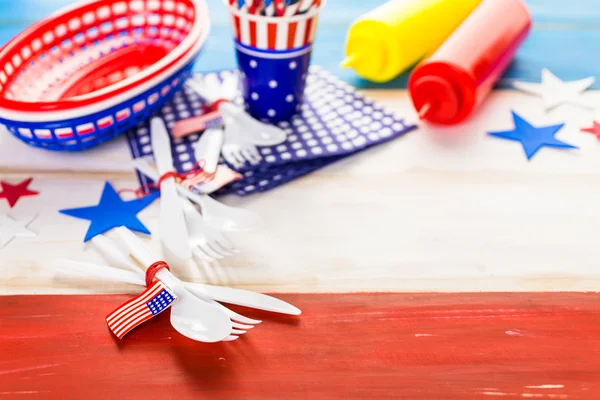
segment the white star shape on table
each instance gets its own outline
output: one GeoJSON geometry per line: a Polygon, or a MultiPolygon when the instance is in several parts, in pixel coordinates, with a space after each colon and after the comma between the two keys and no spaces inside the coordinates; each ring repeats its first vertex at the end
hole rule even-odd
{"type": "Polygon", "coordinates": [[[549,69],[544,68],[541,75],[542,79],[542,83],[534,83],[518,81],[513,82],[513,88],[542,97],[545,110],[548,111],[557,106],[563,104],[570,104],[586,108],[593,109],[594,105],[582,98],[582,93],[591,87],[595,81],[595,77],[589,77],[584,79],[573,81],[563,81],[552,73],[549,69]]]}
{"type": "Polygon", "coordinates": [[[14,219],[5,215],[0,215],[0,249],[4,248],[14,237],[35,237],[37,234],[26,227],[37,217],[35,216],[24,217],[19,219],[14,219]]]}

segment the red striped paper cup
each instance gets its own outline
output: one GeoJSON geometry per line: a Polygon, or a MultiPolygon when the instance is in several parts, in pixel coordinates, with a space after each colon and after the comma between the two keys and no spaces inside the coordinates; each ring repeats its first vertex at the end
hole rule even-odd
{"type": "Polygon", "coordinates": [[[318,24],[319,12],[323,4],[319,7],[314,7],[308,12],[304,14],[292,16],[271,17],[249,14],[229,5],[229,1],[225,0],[232,17],[233,34],[236,41],[246,46],[252,47],[263,50],[288,50],[302,47],[312,43],[315,38],[318,24]]]}
{"type": "Polygon", "coordinates": [[[274,122],[288,119],[297,112],[299,104],[302,100],[311,55],[312,45],[317,32],[319,13],[325,2],[300,15],[271,17],[251,14],[238,9],[228,0],[224,0],[231,14],[238,65],[241,72],[243,95],[249,113],[258,119],[265,119],[274,122]]]}

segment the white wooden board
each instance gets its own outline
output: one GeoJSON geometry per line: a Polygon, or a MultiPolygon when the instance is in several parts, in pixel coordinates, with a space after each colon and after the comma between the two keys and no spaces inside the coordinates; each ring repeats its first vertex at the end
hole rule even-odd
{"type": "MultiPolygon", "coordinates": [[[[600,141],[579,128],[590,125],[595,113],[567,106],[545,115],[540,101],[534,97],[512,91],[496,91],[481,111],[466,123],[452,128],[424,127],[390,143],[349,158],[278,189],[246,198],[226,197],[225,202],[255,210],[266,219],[263,231],[230,236],[243,251],[240,255],[213,265],[190,266],[176,273],[190,279],[264,291],[301,292],[394,291],[501,291],[600,290],[600,248],[597,233],[600,222],[600,141]],[[487,131],[512,129],[511,108],[536,125],[568,122],[557,137],[581,148],[573,151],[544,148],[529,162],[519,144],[486,136],[487,131]]],[[[34,238],[17,238],[0,252],[0,293],[127,292],[131,286],[94,283],[76,284],[55,280],[51,260],[63,258],[100,262],[99,258],[82,243],[88,222],[58,214],[59,209],[97,204],[106,178],[118,188],[133,187],[137,184],[130,171],[128,149],[121,139],[92,152],[79,155],[41,153],[0,135],[0,179],[18,180],[30,176],[36,177],[31,187],[41,192],[41,196],[22,199],[13,210],[0,200],[0,212],[16,216],[39,213],[31,228],[40,234],[34,238]],[[37,172],[42,171],[82,171],[69,173],[37,172]]],[[[371,96],[414,118],[406,93],[401,91],[368,92],[371,96]]],[[[160,252],[157,202],[139,215],[154,234],[148,241],[160,252]]],[[[587,94],[593,100],[600,100],[600,92],[587,94]]]]}

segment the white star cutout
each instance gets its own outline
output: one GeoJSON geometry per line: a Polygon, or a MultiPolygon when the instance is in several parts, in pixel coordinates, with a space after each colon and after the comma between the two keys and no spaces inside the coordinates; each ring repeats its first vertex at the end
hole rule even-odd
{"type": "Polygon", "coordinates": [[[561,104],[570,104],[586,108],[595,108],[591,103],[581,98],[582,93],[591,87],[595,81],[595,77],[589,77],[581,80],[564,82],[547,69],[545,67],[542,71],[542,83],[534,83],[517,81],[513,83],[513,87],[519,90],[529,93],[537,95],[542,97],[545,110],[547,111],[561,104]]]}
{"type": "Polygon", "coordinates": [[[0,249],[6,246],[13,238],[18,237],[35,237],[37,234],[26,227],[37,217],[35,216],[26,217],[16,220],[11,218],[5,215],[0,215],[0,249]]]}

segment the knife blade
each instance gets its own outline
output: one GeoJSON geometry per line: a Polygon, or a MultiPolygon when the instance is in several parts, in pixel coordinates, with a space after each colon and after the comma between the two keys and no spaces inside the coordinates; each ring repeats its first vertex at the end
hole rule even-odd
{"type": "Polygon", "coordinates": [[[271,296],[260,293],[226,287],[185,282],[184,286],[193,293],[194,289],[205,292],[211,298],[217,301],[261,310],[291,315],[301,315],[301,310],[294,306],[284,301],[271,296]]]}
{"type": "MultiPolygon", "coordinates": [[[[162,243],[168,252],[166,254],[172,263],[179,264],[185,263],[192,257],[186,224],[182,207],[179,198],[174,178],[170,178],[162,181],[160,188],[161,192],[160,203],[160,212],[159,223],[162,243]]],[[[158,174],[161,176],[173,170],[173,162],[170,139],[166,126],[161,118],[156,117],[151,120],[151,138],[156,166],[158,170],[158,174]]]]}

